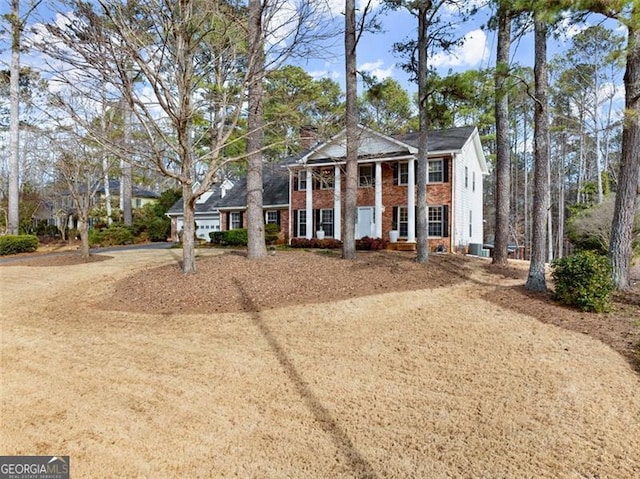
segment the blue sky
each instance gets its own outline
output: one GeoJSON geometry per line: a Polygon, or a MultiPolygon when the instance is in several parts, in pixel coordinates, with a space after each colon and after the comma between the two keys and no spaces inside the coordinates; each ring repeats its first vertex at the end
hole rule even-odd
{"type": "MultiPolygon", "coordinates": [[[[398,64],[400,59],[394,56],[392,49],[393,44],[416,36],[417,22],[415,17],[402,8],[396,11],[388,11],[380,17],[383,30],[378,33],[365,33],[358,46],[357,57],[358,69],[373,75],[381,80],[388,77],[392,77],[399,81],[406,89],[412,91],[418,90],[398,64]]],[[[451,52],[437,54],[429,60],[443,74],[450,70],[456,72],[493,66],[495,54],[495,33],[483,27],[491,12],[487,7],[481,9],[480,13],[468,21],[458,25],[453,35],[464,39],[462,45],[451,52]]],[[[323,58],[311,58],[304,62],[297,62],[314,77],[330,77],[344,87],[344,57],[343,36],[339,32],[332,44],[323,49],[323,58]]],[[[532,65],[533,54],[532,35],[530,34],[512,46],[512,56],[519,64],[532,65]]],[[[344,0],[327,0],[327,6],[336,28],[342,28],[344,23],[344,0]]],[[[8,35],[6,31],[0,35],[0,68],[8,68],[8,35]]],[[[52,19],[58,10],[51,8],[51,3],[43,2],[31,21],[43,18],[52,19]]],[[[549,56],[563,49],[568,42],[567,38],[550,40],[549,56]]],[[[9,8],[8,1],[2,1],[0,5],[0,14],[6,13],[9,8]]],[[[23,64],[27,65],[31,62],[37,62],[37,58],[23,55],[23,64]]],[[[561,28],[568,36],[577,31],[577,27],[561,28]]],[[[487,3],[484,0],[467,0],[466,5],[487,3]]],[[[22,0],[21,4],[23,11],[29,2],[22,0]]],[[[360,8],[365,0],[356,0],[360,8]]],[[[298,0],[281,0],[285,2],[298,0]]]]}

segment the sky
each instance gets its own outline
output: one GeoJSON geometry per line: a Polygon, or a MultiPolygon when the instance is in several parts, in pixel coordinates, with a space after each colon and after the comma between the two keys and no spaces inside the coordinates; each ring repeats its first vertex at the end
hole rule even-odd
{"type": "MultiPolygon", "coordinates": [[[[379,17],[383,30],[377,33],[365,33],[358,44],[357,55],[358,69],[382,80],[389,77],[396,79],[404,88],[411,92],[415,92],[417,87],[399,65],[400,59],[393,53],[393,44],[415,37],[417,29],[417,19],[403,8],[395,11],[387,11],[379,17]]],[[[449,52],[440,52],[429,58],[429,62],[444,76],[448,71],[458,72],[470,69],[482,69],[495,65],[496,34],[485,27],[492,10],[484,6],[476,16],[463,23],[459,23],[452,33],[454,37],[463,39],[462,44],[449,52]]],[[[322,50],[322,58],[309,58],[295,61],[315,78],[326,77],[334,79],[344,88],[344,41],[342,33],[338,33],[332,42],[325,45],[322,50]]],[[[532,35],[528,34],[521,40],[512,44],[512,59],[523,65],[531,66],[533,62],[533,46],[532,35]]],[[[344,0],[326,0],[325,21],[330,22],[338,29],[344,27],[344,0]]],[[[564,38],[552,39],[549,46],[550,56],[566,47],[570,37],[578,31],[580,27],[568,27],[560,30],[565,34],[564,38]]],[[[44,18],[53,19],[61,7],[51,7],[56,4],[44,1],[34,16],[32,22],[44,18]]],[[[9,54],[8,49],[8,33],[0,31],[0,68],[8,68],[9,54]]],[[[21,58],[24,65],[38,62],[37,57],[26,54],[21,58]]],[[[9,1],[1,1],[0,6],[0,14],[8,13],[9,1]]],[[[466,0],[466,6],[484,4],[487,0],[466,0]]],[[[361,11],[366,0],[356,0],[357,7],[361,11]]],[[[21,0],[21,7],[24,11],[29,1],[21,0]]],[[[381,0],[372,0],[379,7],[381,0]]],[[[279,0],[285,3],[298,0],[279,0]]]]}

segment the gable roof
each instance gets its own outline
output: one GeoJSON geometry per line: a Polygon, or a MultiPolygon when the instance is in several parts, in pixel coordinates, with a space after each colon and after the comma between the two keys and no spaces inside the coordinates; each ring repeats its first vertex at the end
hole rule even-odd
{"type": "MultiPolygon", "coordinates": [[[[222,190],[219,185],[214,185],[210,190],[210,194],[204,202],[195,204],[195,213],[210,213],[216,210],[245,209],[247,205],[247,178],[244,176],[234,181],[233,186],[222,195],[222,190]]],[[[263,169],[263,207],[273,207],[277,206],[284,207],[288,206],[289,200],[289,172],[278,164],[264,164],[263,169]]],[[[183,211],[183,202],[181,197],[168,211],[166,215],[180,215],[183,211]]]]}
{"type": "MultiPolygon", "coordinates": [[[[157,193],[137,185],[133,183],[132,188],[132,197],[141,198],[158,198],[161,196],[157,193]]],[[[120,180],[116,179],[109,179],[109,186],[110,194],[115,196],[119,195],[120,189],[120,180]]],[[[105,194],[105,188],[103,182],[100,187],[95,192],[99,194],[105,194]]]]}
{"type": "MultiPolygon", "coordinates": [[[[366,158],[383,157],[390,158],[407,155],[415,155],[418,150],[419,132],[389,136],[359,125],[360,134],[363,139],[359,147],[359,158],[366,158]]],[[[324,163],[328,161],[340,162],[345,160],[346,152],[346,129],[324,143],[320,143],[287,162],[291,166],[309,164],[324,163]]],[[[428,150],[430,155],[441,153],[452,153],[461,151],[466,144],[471,140],[477,130],[472,126],[464,126],[432,131],[428,131],[428,150]]]]}

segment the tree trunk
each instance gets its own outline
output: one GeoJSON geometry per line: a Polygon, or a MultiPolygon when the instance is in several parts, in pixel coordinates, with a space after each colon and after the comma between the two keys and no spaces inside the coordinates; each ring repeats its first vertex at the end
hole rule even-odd
{"type": "MultiPolygon", "coordinates": [[[[124,158],[121,163],[121,194],[120,198],[121,204],[121,210],[124,224],[128,226],[132,226],[132,171],[131,160],[128,158],[124,158]]],[[[124,101],[123,122],[123,139],[126,151],[131,151],[132,108],[129,101],[124,101]]]]}
{"type": "Polygon", "coordinates": [[[11,54],[10,77],[10,121],[9,144],[10,155],[9,164],[8,207],[8,217],[7,232],[10,234],[19,234],[19,92],[20,58],[21,26],[19,14],[19,0],[12,0],[11,25],[12,31],[11,35],[12,39],[11,54]]]}
{"type": "Polygon", "coordinates": [[[87,261],[90,255],[89,250],[89,227],[87,219],[81,219],[78,226],[81,241],[80,250],[81,258],[87,261]]]}
{"type": "MultiPolygon", "coordinates": [[[[637,210],[640,196],[640,67],[640,25],[633,25],[631,21],[629,26],[626,68],[624,77],[625,91],[625,117],[623,129],[622,148],[622,154],[611,233],[609,255],[613,270],[613,279],[618,289],[624,289],[630,287],[630,280],[629,276],[632,254],[632,242],[634,215],[637,210]]],[[[634,19],[639,17],[640,7],[636,5],[631,15],[634,19]]]]}
{"type": "Polygon", "coordinates": [[[532,219],[532,248],[529,272],[525,287],[529,290],[539,292],[546,292],[545,267],[545,261],[549,182],[548,181],[549,150],[548,137],[548,115],[547,94],[548,86],[547,63],[547,24],[536,18],[535,23],[535,64],[534,68],[535,84],[534,154],[534,193],[532,219]]]}
{"type": "Polygon", "coordinates": [[[265,241],[265,236],[263,204],[263,166],[261,149],[264,143],[263,120],[263,106],[262,102],[263,90],[262,86],[264,66],[264,54],[262,30],[262,5],[260,0],[249,0],[249,37],[250,61],[248,109],[248,128],[247,151],[248,155],[247,190],[248,253],[248,259],[259,259],[267,256],[265,241]]]}
{"type": "Polygon", "coordinates": [[[506,266],[508,261],[509,218],[510,214],[510,153],[509,130],[509,103],[508,90],[506,84],[509,72],[510,32],[510,20],[505,3],[500,3],[498,15],[498,32],[495,83],[496,151],[496,186],[495,207],[496,211],[495,228],[495,240],[493,256],[493,264],[506,266]]]}
{"type": "MultiPolygon", "coordinates": [[[[358,132],[357,125],[358,121],[357,100],[356,55],[356,31],[355,0],[346,0],[345,9],[345,54],[346,84],[346,182],[344,218],[343,243],[342,258],[347,259],[356,259],[355,236],[355,231],[357,207],[357,192],[358,180],[357,176],[358,138],[358,132]]],[[[307,228],[311,227],[311,219],[307,218],[307,228]]]]}
{"type": "Polygon", "coordinates": [[[194,217],[195,205],[195,199],[193,196],[191,184],[183,184],[182,188],[183,196],[183,213],[184,223],[181,237],[183,252],[183,261],[182,270],[184,274],[194,273],[196,271],[195,248],[195,221],[194,217]]]}
{"type": "Polygon", "coordinates": [[[428,199],[427,192],[428,170],[428,141],[427,80],[428,67],[427,48],[428,33],[427,10],[425,5],[421,4],[418,10],[419,21],[418,36],[418,66],[419,110],[419,128],[418,151],[416,174],[417,178],[417,200],[416,225],[417,255],[416,259],[418,263],[424,263],[428,261],[429,252],[428,243],[428,199]]]}

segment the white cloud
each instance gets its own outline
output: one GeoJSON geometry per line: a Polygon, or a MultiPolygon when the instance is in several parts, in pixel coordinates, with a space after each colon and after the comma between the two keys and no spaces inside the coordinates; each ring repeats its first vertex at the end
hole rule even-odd
{"type": "Polygon", "coordinates": [[[478,29],[467,33],[463,38],[462,44],[449,52],[441,52],[436,54],[429,59],[431,65],[439,68],[450,67],[455,67],[476,66],[487,59],[489,52],[486,46],[487,40],[486,35],[483,30],[478,29]]]}
{"type": "Polygon", "coordinates": [[[314,70],[312,71],[307,71],[307,75],[308,74],[315,80],[323,78],[328,78],[334,80],[336,80],[341,77],[340,73],[334,70],[314,70]]]}
{"type": "Polygon", "coordinates": [[[385,69],[381,67],[385,64],[383,60],[378,60],[373,62],[369,62],[362,64],[358,67],[358,70],[363,71],[375,77],[379,80],[383,80],[389,77],[393,77],[393,66],[385,69]]]}

